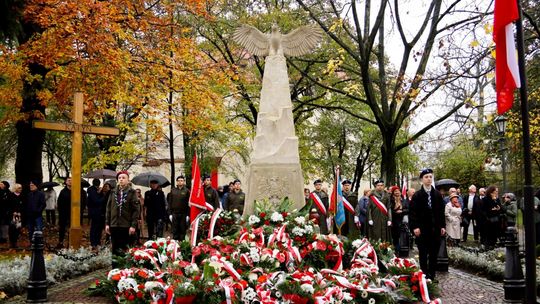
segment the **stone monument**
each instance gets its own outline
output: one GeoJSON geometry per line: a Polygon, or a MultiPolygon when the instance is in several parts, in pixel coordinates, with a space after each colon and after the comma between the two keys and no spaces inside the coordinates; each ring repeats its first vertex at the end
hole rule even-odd
{"type": "Polygon", "coordinates": [[[287,69],[285,56],[300,56],[311,52],[317,45],[322,37],[322,32],[315,26],[303,26],[296,29],[287,34],[282,35],[277,25],[273,25],[270,33],[263,33],[251,26],[243,25],[234,32],[233,39],[248,50],[251,54],[259,56],[266,56],[263,80],[260,98],[260,106],[257,121],[256,135],[253,144],[248,174],[248,186],[246,192],[246,200],[244,210],[244,215],[253,214],[255,200],[269,199],[273,203],[277,203],[286,196],[294,202],[294,208],[302,208],[305,203],[303,192],[304,181],[300,165],[298,145],[298,137],[295,135],[287,69]]]}

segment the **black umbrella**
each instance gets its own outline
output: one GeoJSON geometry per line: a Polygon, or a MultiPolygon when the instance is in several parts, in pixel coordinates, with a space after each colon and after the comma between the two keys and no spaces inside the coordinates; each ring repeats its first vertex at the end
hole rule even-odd
{"type": "Polygon", "coordinates": [[[456,188],[457,188],[461,185],[459,183],[452,179],[442,179],[436,181],[435,184],[436,189],[439,190],[443,189],[447,191],[448,190],[453,187],[456,188]]]}
{"type": "Polygon", "coordinates": [[[116,172],[112,170],[108,169],[97,169],[99,170],[95,170],[88,173],[83,177],[88,178],[95,178],[102,179],[111,178],[115,178],[116,176],[116,172]]]}
{"type": "Polygon", "coordinates": [[[114,179],[110,179],[104,182],[107,183],[113,188],[116,187],[117,181],[114,179]]]}
{"type": "Polygon", "coordinates": [[[150,187],[150,181],[154,180],[158,182],[159,186],[169,182],[166,177],[159,173],[155,172],[147,172],[138,175],[134,177],[131,181],[133,184],[141,186],[150,187]]]}
{"type": "Polygon", "coordinates": [[[51,181],[47,182],[45,182],[40,185],[39,188],[43,189],[46,188],[51,188],[57,186],[59,186],[59,183],[51,181]]]}
{"type": "Polygon", "coordinates": [[[81,181],[81,187],[83,188],[87,188],[91,186],[91,184],[87,181],[83,179],[81,181]]]}

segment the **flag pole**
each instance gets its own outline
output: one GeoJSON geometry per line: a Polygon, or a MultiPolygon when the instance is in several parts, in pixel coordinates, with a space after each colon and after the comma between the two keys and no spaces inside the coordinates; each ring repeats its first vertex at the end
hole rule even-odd
{"type": "Polygon", "coordinates": [[[520,0],[516,0],[517,2],[519,17],[516,23],[516,29],[518,57],[518,65],[521,82],[519,91],[521,108],[523,140],[523,155],[524,177],[524,215],[525,237],[525,259],[526,281],[526,303],[536,303],[536,254],[534,214],[533,187],[532,182],[531,159],[530,130],[529,123],[527,85],[525,67],[523,30],[522,19],[522,9],[520,0]]]}

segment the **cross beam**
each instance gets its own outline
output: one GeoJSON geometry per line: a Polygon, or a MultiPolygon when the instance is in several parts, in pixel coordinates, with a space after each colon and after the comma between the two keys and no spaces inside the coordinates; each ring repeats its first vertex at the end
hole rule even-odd
{"type": "Polygon", "coordinates": [[[74,94],[74,99],[72,113],[72,123],[64,123],[44,121],[33,121],[33,128],[57,131],[72,132],[72,150],[71,173],[72,182],[71,191],[71,218],[70,223],[69,246],[77,249],[81,247],[82,231],[80,224],[81,186],[81,170],[82,148],[82,138],[83,134],[90,134],[114,136],[119,136],[119,129],[110,127],[102,127],[83,124],[83,94],[79,92],[74,94]]]}

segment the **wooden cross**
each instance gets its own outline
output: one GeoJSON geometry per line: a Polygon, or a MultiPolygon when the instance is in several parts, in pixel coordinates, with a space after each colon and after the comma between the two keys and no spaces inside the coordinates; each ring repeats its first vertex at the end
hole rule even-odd
{"type": "Polygon", "coordinates": [[[102,127],[83,124],[83,94],[79,92],[74,94],[74,100],[72,112],[73,123],[66,123],[43,121],[33,121],[33,127],[39,129],[69,132],[73,132],[72,139],[72,150],[71,173],[72,182],[71,191],[71,213],[69,241],[69,246],[76,249],[80,248],[82,236],[82,230],[80,224],[81,182],[82,137],[83,133],[114,136],[119,135],[119,129],[111,127],[102,127]]]}

